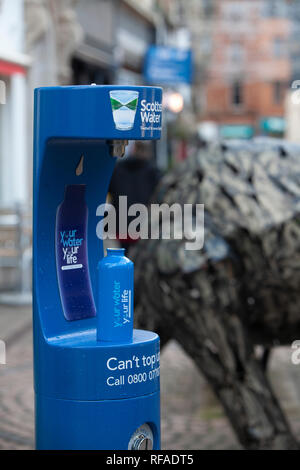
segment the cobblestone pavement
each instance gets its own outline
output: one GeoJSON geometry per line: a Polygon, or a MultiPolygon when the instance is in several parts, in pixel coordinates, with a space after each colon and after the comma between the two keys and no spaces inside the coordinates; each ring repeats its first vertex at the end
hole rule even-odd
{"type": "MultiPolygon", "coordinates": [[[[185,450],[194,449],[236,449],[240,448],[222,410],[202,376],[198,372],[193,363],[175,342],[170,342],[163,352],[161,364],[162,412],[162,448],[167,449],[185,450]]],[[[7,342],[7,366],[0,365],[0,449],[30,449],[34,447],[33,429],[34,425],[33,410],[31,313],[30,309],[16,309],[0,307],[0,338],[7,342]]],[[[293,366],[290,361],[290,348],[279,348],[273,353],[270,368],[270,375],[274,386],[297,434],[300,430],[300,366],[293,366]]]]}

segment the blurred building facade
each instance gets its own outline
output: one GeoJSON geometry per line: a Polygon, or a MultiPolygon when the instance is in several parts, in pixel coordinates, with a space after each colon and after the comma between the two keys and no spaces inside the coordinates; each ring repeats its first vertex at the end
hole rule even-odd
{"type": "Polygon", "coordinates": [[[184,0],[158,0],[158,5],[164,13],[166,20],[167,28],[167,32],[164,37],[165,42],[176,47],[191,48],[193,55],[193,79],[191,91],[191,100],[193,111],[198,114],[202,111],[205,104],[203,88],[206,78],[207,70],[207,66],[210,60],[212,51],[212,23],[214,11],[214,0],[189,0],[188,2],[184,0]]]}
{"type": "Polygon", "coordinates": [[[27,54],[30,56],[31,63],[28,72],[27,81],[26,118],[27,116],[26,130],[27,136],[26,159],[26,174],[22,176],[26,179],[28,190],[27,204],[31,203],[32,195],[33,149],[32,145],[33,125],[33,99],[34,89],[38,87],[47,86],[67,85],[72,83],[72,78],[71,58],[74,51],[82,41],[83,37],[83,33],[82,28],[78,21],[75,9],[78,0],[24,0],[24,14],[25,46],[27,54]]]}
{"type": "Polygon", "coordinates": [[[25,176],[27,171],[26,124],[26,98],[27,94],[26,81],[30,58],[25,54],[24,45],[25,34],[24,11],[24,5],[23,0],[1,0],[0,5],[0,71],[1,89],[3,95],[0,106],[0,205],[7,206],[14,202],[24,202],[28,196],[28,189],[27,180],[25,176]]]}
{"type": "Polygon", "coordinates": [[[1,92],[5,87],[6,103],[0,105],[0,206],[13,206],[17,203],[31,205],[32,193],[32,144],[33,122],[33,91],[35,87],[75,84],[86,84],[94,82],[98,84],[112,83],[139,84],[143,83],[143,60],[147,47],[156,41],[157,18],[154,0],[141,1],[133,0],[0,0],[0,78],[1,92]]]}
{"type": "Polygon", "coordinates": [[[232,126],[244,126],[249,136],[256,131],[264,133],[271,121],[282,132],[284,112],[284,97],[291,78],[298,79],[300,71],[299,47],[300,29],[300,13],[299,2],[283,0],[143,0],[6,0],[0,0],[0,79],[6,84],[7,104],[0,106],[0,204],[12,204],[18,201],[31,201],[32,172],[33,88],[41,86],[96,83],[145,84],[143,72],[145,54],[149,46],[155,44],[166,45],[193,50],[193,84],[173,87],[184,96],[184,109],[176,119],[179,123],[179,133],[194,130],[197,121],[214,121],[226,130],[232,126]]]}
{"type": "Polygon", "coordinates": [[[291,78],[291,88],[287,94],[285,103],[286,119],[287,124],[286,127],[286,137],[289,141],[300,143],[300,135],[299,131],[300,125],[300,54],[300,7],[299,2],[293,0],[290,4],[290,15],[292,23],[291,25],[290,46],[290,53],[292,65],[291,78]]]}
{"type": "Polygon", "coordinates": [[[30,279],[29,269],[31,257],[30,252],[31,234],[26,232],[26,248],[19,241],[24,239],[23,214],[31,214],[33,159],[32,137],[33,133],[33,92],[36,87],[96,83],[100,85],[108,83],[143,84],[143,62],[148,46],[156,42],[158,23],[156,11],[156,2],[152,0],[139,1],[135,0],[0,0],[0,290],[23,285],[19,278],[30,279]]]}
{"type": "Polygon", "coordinates": [[[291,23],[291,31],[289,45],[289,49],[292,65],[292,72],[291,81],[298,80],[300,77],[300,6],[298,1],[294,0],[294,1],[289,2],[289,8],[291,23]]]}
{"type": "Polygon", "coordinates": [[[0,78],[6,85],[6,104],[0,106],[0,204],[10,205],[18,201],[30,202],[32,193],[32,152],[33,88],[41,86],[96,83],[145,84],[143,72],[145,54],[149,46],[155,44],[166,45],[193,50],[193,84],[174,87],[184,98],[184,109],[177,118],[181,127],[193,132],[197,121],[213,121],[222,126],[245,126],[249,133],[264,131],[272,119],[278,130],[282,131],[284,112],[284,96],[291,77],[299,78],[300,66],[299,52],[300,22],[299,2],[290,2],[283,0],[188,0],[79,0],[0,0],[0,78]]]}
{"type": "MultiPolygon", "coordinates": [[[[164,113],[164,122],[169,120],[168,131],[169,163],[187,158],[193,147],[194,139],[197,133],[197,120],[200,113],[204,111],[205,102],[204,97],[204,87],[206,80],[207,66],[210,60],[211,52],[212,21],[215,3],[211,0],[191,0],[187,1],[181,0],[157,0],[160,16],[163,20],[158,37],[158,43],[179,49],[192,50],[192,83],[176,84],[175,86],[164,84],[164,95],[168,98],[169,91],[179,92],[183,96],[184,105],[181,111],[175,116],[166,109],[164,113]]],[[[166,135],[165,129],[162,136],[166,135]]]]}
{"type": "Polygon", "coordinates": [[[77,16],[84,33],[84,39],[74,53],[72,58],[73,80],[75,84],[90,83],[94,82],[98,84],[119,83],[132,85],[143,83],[143,61],[148,46],[156,42],[157,18],[154,0],[149,0],[142,2],[135,0],[78,0],[76,8],[77,16]]]}
{"type": "Polygon", "coordinates": [[[206,108],[205,119],[219,123],[221,127],[221,136],[227,137],[234,129],[238,132],[237,136],[250,137],[255,132],[277,133],[281,134],[284,130],[284,106],[285,92],[289,85],[291,74],[291,62],[289,54],[289,42],[291,27],[288,4],[285,0],[277,0],[273,1],[265,0],[224,0],[215,4],[215,12],[212,37],[212,55],[205,88],[206,102],[206,108]]]}
{"type": "Polygon", "coordinates": [[[208,54],[210,53],[209,26],[206,13],[210,0],[191,0],[187,2],[180,0],[80,0],[0,0],[0,62],[0,79],[6,84],[7,105],[0,105],[0,205],[12,205],[19,201],[30,204],[32,196],[32,171],[33,89],[42,86],[95,83],[144,84],[143,68],[145,55],[149,46],[155,44],[163,44],[193,49],[195,69],[193,87],[182,87],[185,103],[184,111],[181,115],[181,120],[186,121],[186,128],[190,129],[194,122],[194,110],[203,106],[203,82],[208,54]]]}
{"type": "Polygon", "coordinates": [[[148,47],[156,42],[158,25],[158,19],[156,11],[156,3],[152,0],[147,0],[142,2],[137,0],[122,0],[120,3],[117,27],[117,41],[116,45],[117,63],[117,70],[115,78],[115,83],[134,85],[135,84],[144,84],[143,74],[144,60],[148,47]]]}
{"type": "Polygon", "coordinates": [[[75,84],[84,84],[97,83],[104,84],[111,83],[114,77],[115,63],[116,26],[117,10],[117,2],[113,0],[109,2],[105,0],[86,0],[84,1],[77,1],[75,9],[77,15],[77,19],[82,29],[83,35],[82,40],[74,50],[71,58],[72,70],[70,80],[75,84]]]}

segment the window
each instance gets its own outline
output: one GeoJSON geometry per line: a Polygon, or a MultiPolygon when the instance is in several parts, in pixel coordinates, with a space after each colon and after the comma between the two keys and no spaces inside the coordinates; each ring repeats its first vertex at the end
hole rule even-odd
{"type": "Polygon", "coordinates": [[[278,81],[275,81],[273,85],[273,100],[274,104],[278,105],[282,104],[284,87],[284,83],[282,83],[278,81]]]}
{"type": "Polygon", "coordinates": [[[273,53],[276,58],[280,58],[284,56],[285,52],[285,42],[283,38],[279,37],[275,37],[273,40],[273,53]]]}
{"type": "Polygon", "coordinates": [[[209,18],[213,16],[214,12],[214,7],[215,7],[214,3],[210,0],[203,0],[203,8],[204,16],[207,18],[209,18]]]}
{"type": "Polygon", "coordinates": [[[235,107],[239,107],[243,105],[243,86],[241,82],[237,81],[233,83],[232,88],[232,105],[235,107]]]}
{"type": "Polygon", "coordinates": [[[238,63],[243,61],[244,57],[244,49],[241,43],[239,42],[233,42],[233,43],[229,45],[228,49],[229,61],[233,63],[238,63]]]}
{"type": "Polygon", "coordinates": [[[287,4],[282,0],[265,0],[263,3],[263,16],[268,17],[286,17],[288,8],[287,4]]]}
{"type": "Polygon", "coordinates": [[[243,2],[237,3],[239,2],[224,2],[222,11],[223,15],[223,17],[227,19],[230,23],[233,22],[235,23],[241,21],[245,18],[246,14],[245,11],[245,5],[240,4],[243,2]]]}

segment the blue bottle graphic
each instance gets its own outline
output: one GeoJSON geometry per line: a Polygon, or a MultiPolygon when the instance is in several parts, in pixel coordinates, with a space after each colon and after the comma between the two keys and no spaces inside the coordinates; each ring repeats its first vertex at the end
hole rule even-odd
{"type": "Polygon", "coordinates": [[[98,278],[99,282],[98,291],[98,315],[97,340],[110,342],[121,343],[131,342],[133,337],[133,296],[134,274],[134,265],[124,254],[125,250],[108,248],[106,257],[101,260],[98,265],[98,278]]]}
{"type": "Polygon", "coordinates": [[[64,200],[57,209],[56,222],[56,261],[58,281],[61,300],[64,315],[67,320],[77,320],[96,316],[96,310],[94,302],[89,273],[87,243],[87,233],[88,211],[85,201],[85,185],[67,185],[65,188],[65,195],[64,200]]]}

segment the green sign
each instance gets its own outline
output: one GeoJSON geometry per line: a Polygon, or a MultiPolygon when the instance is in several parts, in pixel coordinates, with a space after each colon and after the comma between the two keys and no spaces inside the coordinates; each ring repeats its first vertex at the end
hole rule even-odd
{"type": "Polygon", "coordinates": [[[254,134],[254,130],[252,126],[248,125],[243,125],[233,124],[231,125],[221,125],[220,128],[220,134],[221,138],[228,139],[248,139],[252,138],[254,134]]]}
{"type": "Polygon", "coordinates": [[[268,133],[283,134],[285,130],[285,122],[284,118],[280,117],[265,117],[267,118],[262,118],[260,122],[260,129],[266,133],[268,133]]]}

